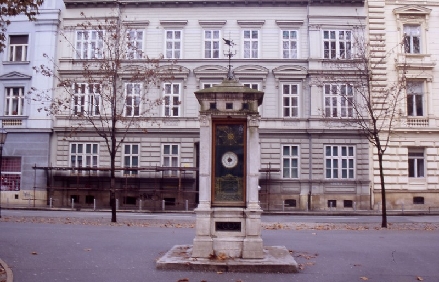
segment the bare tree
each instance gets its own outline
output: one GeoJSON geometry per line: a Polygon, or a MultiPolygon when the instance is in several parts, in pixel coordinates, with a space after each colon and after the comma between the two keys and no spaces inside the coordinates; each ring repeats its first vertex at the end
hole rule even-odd
{"type": "MultiPolygon", "coordinates": [[[[376,150],[378,160],[382,206],[382,227],[387,228],[386,192],[385,187],[385,173],[383,163],[383,157],[389,145],[390,139],[394,131],[394,126],[399,120],[402,103],[407,86],[405,71],[407,67],[405,63],[395,64],[395,69],[389,69],[388,62],[394,59],[395,54],[403,51],[404,43],[399,44],[390,49],[386,49],[385,37],[374,38],[373,44],[365,39],[364,31],[362,27],[348,35],[351,46],[346,45],[345,58],[334,61],[329,72],[322,73],[322,80],[334,83],[324,91],[340,97],[338,98],[340,112],[336,113],[334,122],[342,126],[353,126],[360,130],[376,150]],[[387,75],[390,70],[395,75],[387,75]]],[[[325,97],[325,108],[323,114],[325,118],[334,117],[334,113],[330,112],[330,106],[334,101],[329,98],[325,97]]]]}
{"type": "Polygon", "coordinates": [[[153,121],[154,109],[162,103],[162,99],[150,99],[150,89],[159,87],[162,81],[172,79],[172,62],[164,66],[160,66],[162,57],[153,59],[144,55],[141,46],[137,42],[143,34],[121,19],[120,9],[115,9],[113,17],[97,18],[89,18],[82,13],[84,20],[76,26],[62,30],[61,38],[70,45],[74,58],[73,69],[64,69],[54,60],[49,58],[49,64],[33,68],[44,75],[56,77],[57,85],[56,94],[53,98],[47,93],[36,90],[32,93],[33,99],[41,101],[42,105],[41,109],[57,117],[68,116],[72,133],[86,129],[91,130],[104,139],[110,158],[110,201],[112,213],[111,221],[116,223],[115,184],[115,162],[116,154],[131,128],[136,127],[146,131],[145,125],[153,121]],[[77,37],[76,45],[71,42],[72,35],[77,37]]]}
{"type": "Polygon", "coordinates": [[[36,20],[36,16],[38,12],[39,7],[43,4],[44,0],[0,0],[0,53],[3,52],[6,45],[7,40],[6,35],[7,27],[11,22],[10,18],[21,14],[25,15],[30,21],[36,20]]]}

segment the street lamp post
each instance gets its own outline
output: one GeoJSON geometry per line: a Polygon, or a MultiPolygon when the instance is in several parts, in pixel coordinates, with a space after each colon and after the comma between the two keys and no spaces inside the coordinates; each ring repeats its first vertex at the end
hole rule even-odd
{"type": "Polygon", "coordinates": [[[7,133],[2,127],[0,130],[0,219],[1,217],[1,203],[2,179],[1,173],[2,171],[2,165],[3,151],[3,147],[5,143],[7,135],[7,133]]]}

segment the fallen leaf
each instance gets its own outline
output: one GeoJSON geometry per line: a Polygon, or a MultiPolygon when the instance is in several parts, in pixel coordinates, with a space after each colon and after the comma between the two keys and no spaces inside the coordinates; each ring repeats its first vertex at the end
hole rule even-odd
{"type": "Polygon", "coordinates": [[[91,251],[91,249],[89,248],[87,248],[83,250],[87,251],[91,251]]]}
{"type": "Polygon", "coordinates": [[[30,253],[33,255],[37,255],[37,252],[34,251],[30,253]]]}
{"type": "Polygon", "coordinates": [[[418,276],[417,279],[419,281],[423,281],[424,279],[422,277],[418,276]]]}
{"type": "Polygon", "coordinates": [[[220,271],[218,272],[216,273],[218,274],[222,274],[224,273],[220,271]]]}
{"type": "Polygon", "coordinates": [[[370,280],[366,277],[360,277],[361,280],[370,280]]]}
{"type": "Polygon", "coordinates": [[[182,278],[184,279],[180,279],[176,282],[189,282],[189,279],[187,278],[182,278]]]}

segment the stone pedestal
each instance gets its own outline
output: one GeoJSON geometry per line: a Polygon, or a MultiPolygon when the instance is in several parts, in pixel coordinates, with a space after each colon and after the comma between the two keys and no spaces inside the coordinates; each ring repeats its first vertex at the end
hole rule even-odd
{"type": "Polygon", "coordinates": [[[196,236],[194,242],[192,256],[207,258],[211,257],[244,258],[263,258],[263,242],[261,236],[261,224],[260,220],[261,210],[251,210],[243,208],[234,208],[220,207],[210,209],[210,211],[194,210],[197,216],[196,227],[196,236]]]}

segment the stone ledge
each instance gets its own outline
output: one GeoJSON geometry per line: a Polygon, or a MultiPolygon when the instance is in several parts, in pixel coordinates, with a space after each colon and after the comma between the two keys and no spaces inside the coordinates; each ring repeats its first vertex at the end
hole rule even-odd
{"type": "Polygon", "coordinates": [[[264,246],[263,250],[264,256],[262,259],[253,259],[231,258],[220,259],[216,258],[209,259],[207,258],[192,258],[192,245],[176,245],[170,249],[167,253],[157,260],[156,264],[156,268],[160,270],[202,271],[225,272],[239,272],[262,273],[298,273],[298,265],[287,249],[283,246],[264,246]]]}

